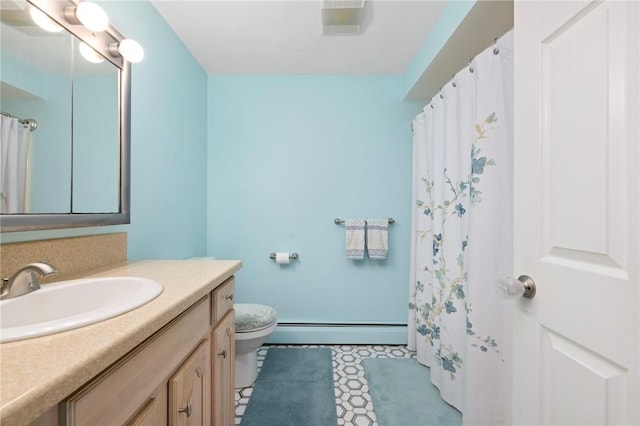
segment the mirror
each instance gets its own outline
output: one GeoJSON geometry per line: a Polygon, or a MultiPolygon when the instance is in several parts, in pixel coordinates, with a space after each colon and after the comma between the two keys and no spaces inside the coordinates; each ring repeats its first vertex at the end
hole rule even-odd
{"type": "MultiPolygon", "coordinates": [[[[63,8],[76,6],[75,0],[3,0],[1,4],[0,48],[0,92],[2,113],[22,120],[31,119],[37,122],[37,127],[30,131],[23,125],[16,133],[28,150],[15,153],[3,146],[3,164],[23,174],[22,184],[7,185],[6,172],[0,174],[0,184],[2,188],[0,226],[2,232],[119,224],[129,223],[129,136],[130,80],[129,63],[109,51],[109,45],[125,39],[112,25],[105,32],[91,32],[81,25],[69,24],[63,8]],[[44,13],[64,28],[58,32],[48,32],[36,25],[31,16],[32,7],[44,13]],[[88,61],[80,52],[82,42],[91,47],[87,49],[97,63],[88,61]]],[[[2,135],[5,144],[9,121],[3,120],[2,135]]]]}

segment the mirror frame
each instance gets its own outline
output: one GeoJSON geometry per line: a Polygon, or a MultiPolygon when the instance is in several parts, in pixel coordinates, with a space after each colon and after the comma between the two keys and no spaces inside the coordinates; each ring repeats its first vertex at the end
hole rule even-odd
{"type": "Polygon", "coordinates": [[[131,102],[131,64],[120,57],[111,55],[108,48],[110,43],[117,43],[127,38],[111,24],[103,33],[93,33],[80,24],[76,25],[68,23],[63,12],[66,7],[74,7],[78,4],[78,0],[26,0],[26,2],[44,12],[72,35],[91,46],[120,70],[119,79],[120,164],[119,183],[119,211],[115,213],[71,213],[53,214],[0,214],[0,232],[10,232],[85,227],[125,224],[130,224],[130,146],[131,124],[130,120],[131,102]]]}

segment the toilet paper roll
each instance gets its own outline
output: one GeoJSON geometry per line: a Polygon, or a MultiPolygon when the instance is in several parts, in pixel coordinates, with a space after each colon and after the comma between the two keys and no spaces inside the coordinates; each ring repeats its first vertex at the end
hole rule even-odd
{"type": "Polygon", "coordinates": [[[289,264],[290,262],[290,257],[288,252],[276,252],[276,259],[275,259],[277,264],[289,264]]]}

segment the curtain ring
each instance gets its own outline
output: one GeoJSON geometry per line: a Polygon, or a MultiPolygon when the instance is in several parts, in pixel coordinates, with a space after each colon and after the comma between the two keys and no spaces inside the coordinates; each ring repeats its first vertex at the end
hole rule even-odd
{"type": "Polygon", "coordinates": [[[452,85],[454,88],[457,87],[456,83],[454,82],[456,81],[452,81],[452,85]]]}
{"type": "Polygon", "coordinates": [[[499,49],[498,48],[494,48],[493,50],[493,54],[496,55],[500,54],[499,53],[499,49]]]}
{"type": "Polygon", "coordinates": [[[431,109],[435,108],[433,106],[433,104],[430,104],[431,109]]]}
{"type": "Polygon", "coordinates": [[[474,71],[473,67],[469,67],[469,71],[472,73],[474,73],[474,71]]]}
{"type": "Polygon", "coordinates": [[[439,95],[442,100],[443,98],[443,96],[440,92],[440,95],[439,95]]]}

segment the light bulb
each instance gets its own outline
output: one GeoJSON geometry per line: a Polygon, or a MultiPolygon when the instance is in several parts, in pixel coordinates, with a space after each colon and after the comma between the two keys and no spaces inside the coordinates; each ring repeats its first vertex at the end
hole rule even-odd
{"type": "Polygon", "coordinates": [[[82,56],[88,61],[92,63],[100,63],[104,61],[104,58],[88,45],[85,42],[80,43],[78,48],[82,56]]]}
{"type": "Polygon", "coordinates": [[[49,32],[59,32],[63,30],[63,27],[58,24],[40,10],[32,6],[30,8],[30,15],[34,23],[35,23],[42,29],[49,32]]]}
{"type": "Polygon", "coordinates": [[[106,30],[109,24],[109,20],[105,11],[99,6],[97,4],[85,1],[77,5],[75,9],[75,16],[79,22],[91,31],[100,32],[106,30]]]}
{"type": "Polygon", "coordinates": [[[126,60],[132,63],[136,63],[142,61],[144,57],[144,51],[142,47],[139,43],[134,40],[130,39],[126,39],[121,41],[118,45],[117,49],[119,54],[126,60]]]}

